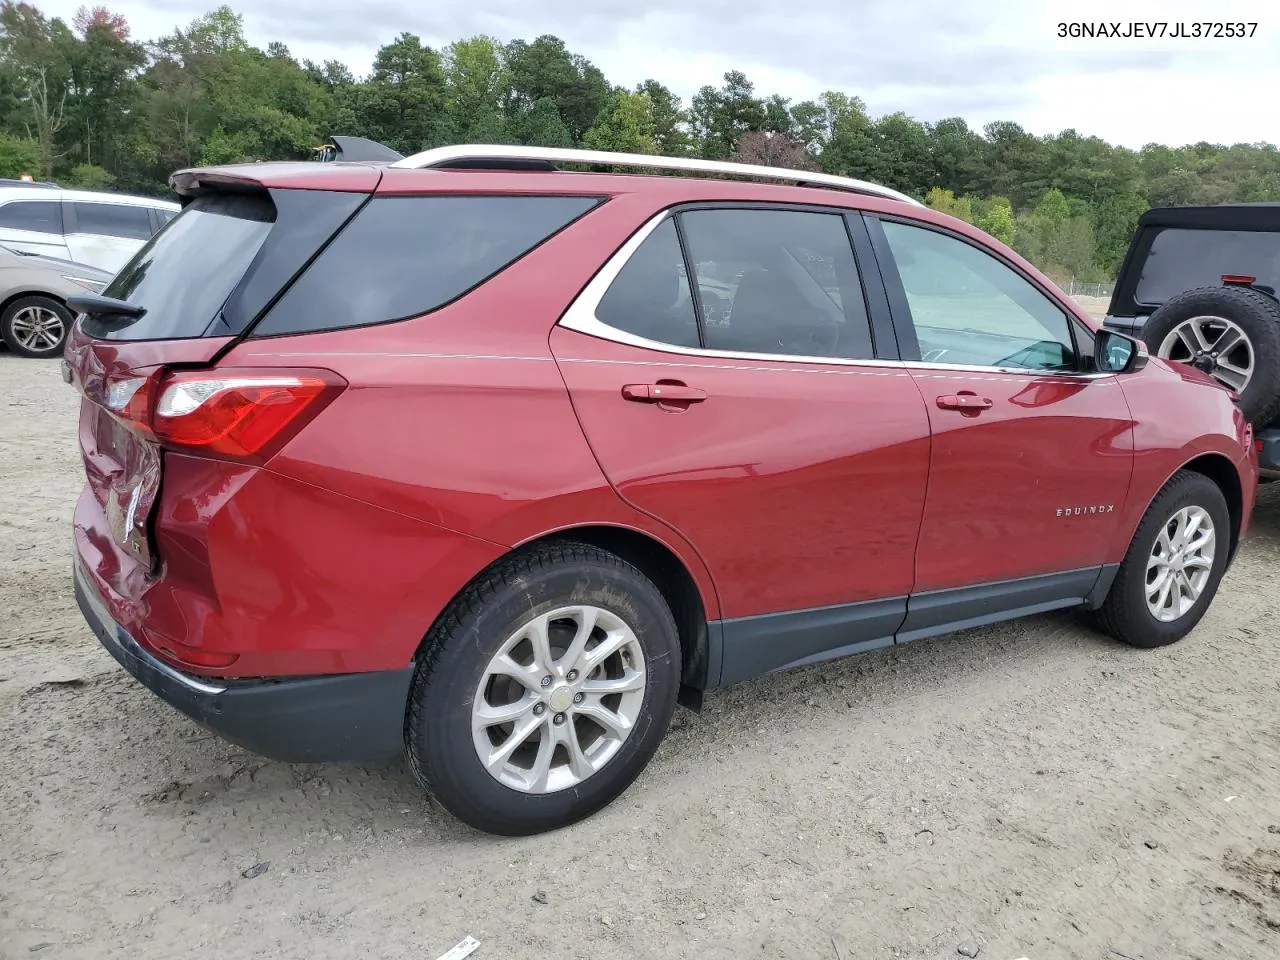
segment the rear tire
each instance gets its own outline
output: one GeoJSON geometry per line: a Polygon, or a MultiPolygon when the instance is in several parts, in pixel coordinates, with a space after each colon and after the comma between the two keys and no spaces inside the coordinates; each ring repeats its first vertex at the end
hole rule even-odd
{"type": "Polygon", "coordinates": [[[12,301],[0,315],[0,336],[11,351],[20,356],[39,359],[61,356],[74,316],[63,304],[49,297],[33,295],[12,301]]]}
{"type": "Polygon", "coordinates": [[[670,608],[654,584],[638,568],[598,548],[574,542],[544,544],[500,561],[463,592],[429,632],[411,689],[406,726],[406,747],[414,774],[431,795],[455,817],[482,831],[509,836],[530,835],[566,826],[597,812],[623,792],[647,765],[664,736],[675,708],[681,669],[680,641],[670,608]]]}
{"type": "Polygon", "coordinates": [[[1139,648],[1156,648],[1177,642],[1194,628],[1211,604],[1226,568],[1231,542],[1230,515],[1224,495],[1214,482],[1202,474],[1184,470],[1177,473],[1156,496],[1140,524],[1102,607],[1092,614],[1096,627],[1116,639],[1139,648]],[[1183,571],[1184,579],[1174,578],[1164,603],[1160,603],[1161,574],[1171,568],[1183,571]],[[1179,550],[1176,523],[1197,524],[1179,550]],[[1194,547],[1207,527],[1210,537],[1209,550],[1194,547]],[[1158,553],[1174,563],[1163,564],[1158,553]]]}
{"type": "Polygon", "coordinates": [[[1152,355],[1190,363],[1197,348],[1203,347],[1207,363],[1229,363],[1230,367],[1221,367],[1211,375],[1240,394],[1239,407],[1251,424],[1260,428],[1272,422],[1280,412],[1280,303],[1266,295],[1248,288],[1225,286],[1194,289],[1171,298],[1151,315],[1143,327],[1142,337],[1152,355]],[[1233,347],[1220,357],[1215,352],[1227,337],[1236,337],[1238,331],[1247,342],[1233,347]],[[1238,369],[1243,369],[1247,357],[1250,372],[1247,384],[1240,390],[1238,369]],[[1195,329],[1205,330],[1203,341],[1197,341],[1195,329]]]}

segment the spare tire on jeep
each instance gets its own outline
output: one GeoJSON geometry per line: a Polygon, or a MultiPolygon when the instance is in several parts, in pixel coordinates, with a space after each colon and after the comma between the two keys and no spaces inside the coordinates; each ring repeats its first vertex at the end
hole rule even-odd
{"type": "Polygon", "coordinates": [[[1154,356],[1194,365],[1240,395],[1239,407],[1251,424],[1257,427],[1267,426],[1280,412],[1280,303],[1262,292],[1239,285],[1193,289],[1170,298],[1149,317],[1142,330],[1142,338],[1154,356]]]}

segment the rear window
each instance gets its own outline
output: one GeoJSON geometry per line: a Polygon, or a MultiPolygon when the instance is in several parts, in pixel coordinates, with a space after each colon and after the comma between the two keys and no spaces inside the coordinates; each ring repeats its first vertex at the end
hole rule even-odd
{"type": "Polygon", "coordinates": [[[372,199],[312,264],[253,331],[255,337],[347,328],[420,316],[458,298],[497,273],[601,202],[598,197],[526,196],[435,196],[427,197],[383,197],[372,199]]]}
{"type": "Polygon", "coordinates": [[[1219,286],[1223,275],[1243,275],[1255,277],[1258,283],[1280,288],[1280,233],[1174,228],[1164,228],[1156,234],[1138,280],[1134,300],[1143,305],[1158,305],[1187,290],[1205,286],[1219,286]]]}
{"type": "Polygon", "coordinates": [[[178,339],[200,337],[244,275],[271,229],[276,209],[267,197],[259,195],[214,195],[197,198],[164,229],[155,235],[103,290],[103,295],[145,307],[143,316],[127,321],[86,315],[82,327],[88,336],[121,340],[178,339]]]}

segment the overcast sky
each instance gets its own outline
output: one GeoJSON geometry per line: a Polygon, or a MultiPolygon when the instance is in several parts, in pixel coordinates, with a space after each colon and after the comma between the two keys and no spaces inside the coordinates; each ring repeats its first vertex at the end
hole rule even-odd
{"type": "MultiPolygon", "coordinates": [[[[1274,92],[1280,88],[1280,5],[1271,0],[957,0],[836,0],[803,4],[773,0],[510,0],[235,0],[251,42],[264,47],[271,39],[285,42],[298,59],[340,59],[359,75],[367,73],[377,47],[406,30],[435,46],[483,32],[504,40],[553,33],[597,64],[612,82],[629,85],[654,76],[686,98],[734,67],[745,72],[761,94],[781,93],[798,101],[832,88],[861,96],[873,116],[900,110],[925,121],[960,115],[977,127],[993,120],[1013,120],[1039,135],[1069,128],[1135,148],[1152,141],[1166,143],[1280,141],[1280,112],[1274,107],[1274,92]],[[1255,35],[1241,39],[1075,39],[1058,37],[1061,22],[1165,22],[1169,34],[1180,20],[1188,25],[1210,17],[1219,22],[1257,22],[1255,35]]],[[[217,5],[215,0],[131,0],[106,4],[127,17],[138,40],[160,37],[217,5]]],[[[71,19],[80,0],[33,0],[46,14],[71,19]]]]}

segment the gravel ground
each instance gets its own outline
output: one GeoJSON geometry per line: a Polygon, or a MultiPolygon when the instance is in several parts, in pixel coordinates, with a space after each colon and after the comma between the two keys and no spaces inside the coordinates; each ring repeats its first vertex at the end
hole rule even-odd
{"type": "Polygon", "coordinates": [[[58,378],[57,365],[0,355],[0,842],[0,957],[171,959],[207,951],[219,957],[432,959],[471,934],[483,958],[922,958],[980,955],[995,960],[1138,960],[1275,958],[1280,952],[1280,702],[1274,626],[1280,613],[1280,491],[1263,488],[1253,531],[1203,624],[1183,643],[1154,653],[1128,650],[1087,631],[1070,615],[1048,616],[906,646],[748,684],[710,697],[701,716],[683,712],[648,772],[612,807],[579,827],[537,838],[501,841],[464,829],[422,798],[405,767],[290,766],[264,761],[214,739],[125,676],[98,646],[76,612],[69,584],[69,511],[82,477],[74,440],[75,395],[58,378]]]}

